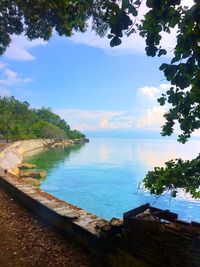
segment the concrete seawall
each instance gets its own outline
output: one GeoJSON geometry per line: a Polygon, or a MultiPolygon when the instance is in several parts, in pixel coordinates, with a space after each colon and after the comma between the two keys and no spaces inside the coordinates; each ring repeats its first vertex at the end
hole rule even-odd
{"type": "MultiPolygon", "coordinates": [[[[17,141],[7,145],[6,146],[0,153],[0,167],[1,169],[5,169],[12,174],[18,175],[20,170],[16,167],[22,162],[24,154],[33,150],[50,146],[54,146],[59,143],[57,142],[56,144],[55,140],[49,139],[31,139],[33,140],[29,140],[17,141]]],[[[64,141],[64,145],[69,145],[73,143],[73,141],[68,140],[70,141],[64,141]]]]}
{"type": "Polygon", "coordinates": [[[54,226],[63,232],[68,236],[92,252],[109,266],[118,267],[132,267],[130,266],[139,267],[144,267],[149,266],[141,260],[128,253],[117,245],[119,244],[113,244],[101,236],[97,226],[108,222],[82,209],[60,200],[34,186],[23,181],[17,176],[18,172],[17,165],[21,163],[23,159],[23,155],[27,152],[40,148],[53,145],[53,141],[49,140],[29,140],[27,141],[18,141],[7,146],[0,154],[0,186],[10,193],[15,200],[21,203],[32,212],[48,223],[54,226]],[[5,174],[5,169],[9,171],[5,174]]]}
{"type": "Polygon", "coordinates": [[[0,186],[10,193],[13,199],[19,202],[47,223],[52,225],[64,233],[69,237],[89,250],[93,253],[109,266],[114,267],[146,267],[150,266],[159,267],[200,267],[200,222],[184,222],[178,219],[178,215],[165,210],[161,210],[146,204],[125,213],[123,220],[117,219],[113,219],[107,221],[80,208],[60,200],[21,179],[16,175],[17,171],[17,165],[22,161],[24,153],[42,147],[55,145],[48,140],[32,140],[17,142],[7,146],[0,154],[0,186]]]}

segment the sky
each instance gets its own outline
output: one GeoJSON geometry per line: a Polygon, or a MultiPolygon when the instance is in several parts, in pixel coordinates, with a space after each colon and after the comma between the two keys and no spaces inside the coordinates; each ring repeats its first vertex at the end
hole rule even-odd
{"type": "MultiPolygon", "coordinates": [[[[159,68],[162,63],[170,61],[176,40],[176,32],[163,35],[162,45],[169,51],[168,55],[160,58],[150,58],[145,55],[144,40],[136,34],[124,39],[122,45],[116,48],[110,48],[108,38],[100,38],[89,29],[85,34],[75,33],[71,38],[59,37],[55,33],[48,43],[38,39],[30,42],[23,36],[12,36],[12,43],[0,60],[0,96],[12,95],[20,100],[29,102],[32,108],[51,107],[53,111],[65,119],[70,126],[84,132],[90,136],[94,136],[100,133],[105,136],[120,133],[127,133],[139,135],[146,133],[148,137],[153,133],[159,133],[164,120],[163,115],[167,108],[159,106],[156,100],[169,86],[159,68]]],[[[143,6],[141,16],[147,11],[143,6]]]]}

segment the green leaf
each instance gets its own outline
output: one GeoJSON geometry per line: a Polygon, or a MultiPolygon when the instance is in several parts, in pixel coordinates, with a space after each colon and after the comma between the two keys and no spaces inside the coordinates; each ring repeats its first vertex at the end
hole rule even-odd
{"type": "Polygon", "coordinates": [[[113,34],[109,34],[107,35],[108,39],[114,38],[113,37],[115,36],[113,34]]]}
{"type": "Polygon", "coordinates": [[[146,3],[147,7],[152,8],[154,3],[154,0],[147,0],[146,3]]]}
{"type": "Polygon", "coordinates": [[[158,99],[157,100],[161,106],[165,105],[165,99],[166,98],[162,97],[158,99]]]}
{"type": "Polygon", "coordinates": [[[134,2],[134,5],[138,5],[138,6],[142,3],[140,2],[142,1],[138,0],[134,2]]]}
{"type": "Polygon", "coordinates": [[[168,52],[164,49],[160,49],[158,53],[158,55],[159,57],[163,55],[166,55],[167,53],[168,52]]]}
{"type": "Polygon", "coordinates": [[[159,68],[160,70],[164,70],[168,65],[169,64],[163,63],[159,68]]]}
{"type": "Polygon", "coordinates": [[[116,36],[111,40],[110,45],[112,47],[120,45],[122,41],[121,40],[119,37],[116,36]]]}
{"type": "Polygon", "coordinates": [[[179,56],[175,56],[171,61],[171,64],[173,64],[178,61],[179,61],[181,57],[180,58],[180,54],[179,56]]]}
{"type": "Polygon", "coordinates": [[[129,4],[129,0],[122,0],[122,8],[123,10],[127,8],[128,8],[129,4]]]}
{"type": "Polygon", "coordinates": [[[129,7],[129,11],[133,16],[137,16],[138,13],[135,7],[131,5],[129,7]]]}

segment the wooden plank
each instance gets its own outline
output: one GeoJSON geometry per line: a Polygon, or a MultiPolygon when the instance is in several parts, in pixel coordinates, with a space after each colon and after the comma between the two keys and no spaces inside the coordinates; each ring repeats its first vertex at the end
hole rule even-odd
{"type": "Polygon", "coordinates": [[[162,210],[154,207],[150,207],[150,211],[151,211],[153,216],[155,216],[160,219],[166,220],[172,222],[178,219],[178,215],[175,213],[171,212],[168,210],[162,210]]]}
{"type": "Polygon", "coordinates": [[[191,221],[191,225],[197,227],[199,227],[200,229],[200,223],[195,221],[191,221]]]}
{"type": "Polygon", "coordinates": [[[189,226],[190,224],[190,222],[185,221],[181,220],[177,220],[179,219],[175,220],[176,223],[179,223],[185,226],[189,226]]]}
{"type": "Polygon", "coordinates": [[[160,219],[166,220],[172,222],[173,222],[178,219],[178,215],[175,213],[171,212],[168,210],[163,210],[158,208],[152,207],[151,207],[149,203],[142,205],[137,208],[131,210],[125,213],[124,212],[123,218],[125,223],[135,217],[139,214],[144,212],[145,210],[149,209],[153,216],[155,216],[160,219]]]}
{"type": "Polygon", "coordinates": [[[149,208],[150,208],[150,204],[148,203],[143,205],[142,205],[137,208],[136,208],[124,213],[123,216],[124,222],[130,219],[131,218],[132,218],[141,213],[142,213],[149,208]]]}

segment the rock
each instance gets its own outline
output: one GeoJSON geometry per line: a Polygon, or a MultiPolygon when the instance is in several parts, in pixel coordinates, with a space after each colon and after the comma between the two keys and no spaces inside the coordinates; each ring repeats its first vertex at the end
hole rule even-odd
{"type": "Polygon", "coordinates": [[[143,220],[155,221],[156,219],[155,218],[149,209],[146,210],[142,213],[139,214],[135,217],[143,220]]]}
{"type": "Polygon", "coordinates": [[[46,175],[47,174],[46,171],[20,171],[20,172],[19,176],[23,178],[29,178],[27,177],[38,178],[44,178],[46,175]]]}
{"type": "Polygon", "coordinates": [[[74,139],[74,144],[78,144],[77,145],[82,143],[82,141],[78,139],[76,139],[75,141],[74,139]]]}
{"type": "Polygon", "coordinates": [[[89,139],[85,138],[81,138],[83,139],[76,139],[74,140],[74,144],[82,144],[90,142],[89,141],[89,139]]]}
{"type": "Polygon", "coordinates": [[[38,187],[40,185],[40,181],[34,178],[28,177],[26,178],[22,178],[23,181],[27,182],[32,185],[38,187]]]}
{"type": "Polygon", "coordinates": [[[104,230],[102,231],[106,231],[110,230],[111,226],[110,228],[110,224],[111,223],[107,222],[101,221],[103,222],[98,222],[96,225],[96,229],[101,231],[104,230]]]}
{"type": "Polygon", "coordinates": [[[123,225],[123,220],[118,218],[112,218],[109,222],[112,227],[122,227],[123,225]]]}
{"type": "Polygon", "coordinates": [[[20,170],[23,169],[21,170],[26,169],[33,169],[37,167],[35,164],[26,163],[22,163],[18,165],[18,167],[20,170]]]}
{"type": "Polygon", "coordinates": [[[96,226],[97,230],[109,231],[109,230],[118,228],[122,228],[123,226],[123,220],[118,218],[113,218],[109,221],[104,221],[98,222],[96,226]]]}

